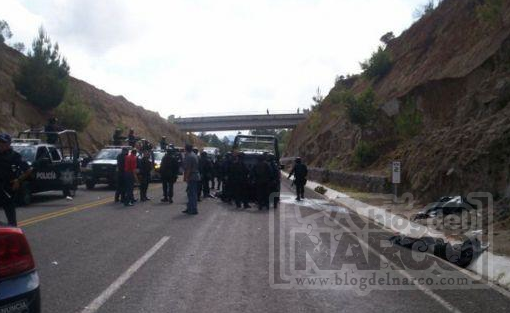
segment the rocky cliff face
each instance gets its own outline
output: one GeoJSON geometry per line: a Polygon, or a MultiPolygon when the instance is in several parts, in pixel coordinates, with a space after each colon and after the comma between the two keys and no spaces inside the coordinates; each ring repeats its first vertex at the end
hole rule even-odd
{"type": "Polygon", "coordinates": [[[425,16],[387,46],[393,61],[392,69],[380,80],[371,82],[357,76],[338,83],[330,92],[321,106],[309,118],[294,131],[286,152],[287,156],[302,155],[311,165],[349,171],[360,171],[389,175],[389,165],[392,160],[402,160],[404,184],[406,189],[427,200],[449,193],[466,193],[474,191],[490,191],[498,199],[510,197],[510,2],[504,1],[499,13],[491,22],[480,18],[478,8],[486,1],[472,0],[445,0],[434,12],[425,16]],[[346,90],[359,94],[370,86],[374,89],[378,109],[377,125],[369,129],[363,129],[351,123],[347,117],[345,106],[338,94],[346,90]],[[395,121],[408,105],[411,98],[422,120],[419,132],[410,138],[399,136],[395,128],[395,121]],[[377,144],[378,159],[365,169],[353,165],[354,150],[360,140],[377,144]]]}
{"type": "MultiPolygon", "coordinates": [[[[110,141],[114,130],[117,126],[130,127],[134,128],[138,136],[157,142],[162,135],[166,135],[169,142],[181,145],[186,141],[194,141],[195,137],[189,138],[155,112],[149,111],[140,106],[135,105],[121,96],[113,96],[83,81],[71,77],[69,85],[88,106],[92,109],[93,119],[86,129],[79,134],[80,144],[86,149],[92,152],[101,148],[110,141]]],[[[14,88],[13,78],[23,57],[20,53],[0,43],[0,131],[15,134],[32,126],[43,126],[52,112],[42,112],[24,99],[14,88]]]]}

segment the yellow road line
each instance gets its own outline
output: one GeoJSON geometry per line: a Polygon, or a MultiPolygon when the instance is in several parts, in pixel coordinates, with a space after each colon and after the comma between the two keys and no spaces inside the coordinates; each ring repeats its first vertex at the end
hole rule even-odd
{"type": "Polygon", "coordinates": [[[39,222],[51,219],[72,213],[81,211],[87,209],[97,207],[101,205],[109,203],[113,201],[113,196],[102,200],[77,206],[62,210],[42,215],[29,219],[21,221],[19,224],[20,227],[28,226],[39,222]]]}
{"type": "MultiPolygon", "coordinates": [[[[101,205],[106,204],[113,201],[115,197],[110,197],[93,202],[92,202],[79,205],[69,208],[36,216],[22,221],[18,223],[18,226],[21,227],[32,225],[39,222],[51,219],[87,209],[97,207],[101,205]]],[[[157,186],[152,186],[148,189],[151,190],[157,188],[157,186]]]]}

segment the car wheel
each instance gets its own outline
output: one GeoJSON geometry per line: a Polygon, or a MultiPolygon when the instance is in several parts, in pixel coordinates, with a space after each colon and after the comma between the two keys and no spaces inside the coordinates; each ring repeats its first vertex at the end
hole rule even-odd
{"type": "Polygon", "coordinates": [[[93,181],[86,181],[86,187],[89,191],[90,190],[94,189],[95,185],[95,182],[93,181]]]}

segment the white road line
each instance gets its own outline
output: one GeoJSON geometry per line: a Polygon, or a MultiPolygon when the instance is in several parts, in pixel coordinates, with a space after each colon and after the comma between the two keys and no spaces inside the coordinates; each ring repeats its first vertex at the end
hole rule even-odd
{"type": "Polygon", "coordinates": [[[101,294],[82,310],[81,313],[92,313],[97,312],[100,307],[128,280],[166,243],[171,237],[165,236],[148,251],[130,267],[101,294]]]}
{"type": "MultiPolygon", "coordinates": [[[[422,285],[416,285],[419,290],[437,302],[446,309],[451,312],[456,313],[461,313],[461,311],[445,300],[440,296],[431,290],[422,285]]],[[[399,268],[396,264],[387,258],[372,247],[366,242],[360,238],[357,238],[360,244],[362,245],[371,252],[377,255],[385,262],[389,264],[395,268],[399,268]]],[[[350,230],[328,214],[330,212],[326,212],[322,212],[327,216],[345,231],[348,233],[350,230]]],[[[399,273],[404,276],[409,280],[413,280],[412,275],[405,271],[399,273]]]]}

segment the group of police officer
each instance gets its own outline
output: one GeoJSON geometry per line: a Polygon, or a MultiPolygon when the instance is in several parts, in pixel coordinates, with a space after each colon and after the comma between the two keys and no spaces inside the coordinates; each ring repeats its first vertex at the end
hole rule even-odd
{"type": "MultiPolygon", "coordinates": [[[[266,153],[257,156],[256,164],[249,166],[243,161],[247,156],[241,152],[229,152],[222,156],[217,156],[213,159],[205,152],[199,153],[198,149],[193,149],[193,153],[198,157],[198,168],[200,176],[197,191],[197,198],[218,197],[224,202],[230,204],[235,203],[237,208],[250,208],[250,202],[255,202],[260,210],[270,207],[270,198],[275,209],[278,205],[280,186],[280,170],[278,160],[266,153]],[[217,189],[216,195],[211,195],[211,189],[217,189]]],[[[136,200],[133,195],[134,182],[138,177],[140,185],[140,201],[151,200],[146,196],[154,164],[153,147],[148,140],[141,139],[135,136],[134,130],[130,129],[128,136],[123,138],[120,129],[116,129],[113,136],[113,144],[121,146],[123,141],[127,141],[131,149],[125,147],[117,158],[117,187],[114,200],[131,206],[136,200]],[[135,167],[125,164],[131,161],[130,157],[136,158],[135,167]],[[136,159],[137,150],[141,151],[142,157],[136,159]],[[134,173],[138,169],[138,176],[134,173]]],[[[22,159],[20,154],[14,151],[11,146],[11,137],[7,134],[0,134],[0,206],[3,207],[10,225],[16,225],[15,196],[22,182],[30,177],[32,171],[22,159]]],[[[162,202],[173,203],[173,188],[182,166],[182,155],[174,146],[166,142],[164,135],[159,142],[159,149],[166,152],[160,163],[160,170],[163,193],[162,202]]],[[[297,200],[304,198],[304,186],[306,182],[307,168],[298,157],[289,177],[295,176],[294,184],[297,192],[297,200]]]]}

